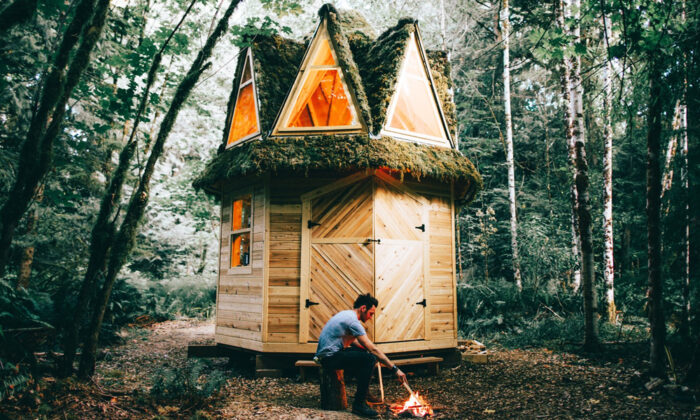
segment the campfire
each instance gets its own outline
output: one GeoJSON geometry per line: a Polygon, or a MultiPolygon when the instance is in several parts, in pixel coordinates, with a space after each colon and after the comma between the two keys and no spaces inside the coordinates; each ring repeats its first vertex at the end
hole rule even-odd
{"type": "Polygon", "coordinates": [[[416,417],[421,417],[432,416],[434,413],[432,407],[416,392],[414,393],[408,384],[404,381],[403,385],[410,392],[410,398],[402,404],[393,404],[389,407],[393,413],[397,415],[400,415],[405,413],[410,414],[416,417]]]}

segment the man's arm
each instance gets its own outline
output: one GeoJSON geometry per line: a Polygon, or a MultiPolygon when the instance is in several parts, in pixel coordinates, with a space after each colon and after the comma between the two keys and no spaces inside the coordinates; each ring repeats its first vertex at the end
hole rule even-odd
{"type": "Polygon", "coordinates": [[[361,335],[356,338],[357,342],[368,351],[377,357],[380,362],[384,365],[393,369],[396,368],[395,373],[400,382],[406,382],[406,375],[392,363],[388,357],[365,335],[361,335]]]}

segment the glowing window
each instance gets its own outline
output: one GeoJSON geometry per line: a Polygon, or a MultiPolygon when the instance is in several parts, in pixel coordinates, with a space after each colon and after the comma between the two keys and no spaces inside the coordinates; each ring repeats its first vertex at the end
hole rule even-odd
{"type": "Polygon", "coordinates": [[[231,216],[231,239],[230,262],[230,267],[235,267],[248,266],[250,262],[251,236],[251,222],[252,214],[251,210],[252,196],[248,194],[237,198],[232,201],[231,216]]]}
{"type": "Polygon", "coordinates": [[[259,131],[254,83],[251,68],[251,56],[249,52],[246,57],[245,64],[240,83],[236,101],[231,125],[227,142],[227,146],[231,145],[256,135],[259,131]]]}
{"type": "Polygon", "coordinates": [[[393,106],[390,111],[389,122],[387,128],[391,131],[395,130],[400,134],[416,134],[431,140],[445,142],[446,136],[440,118],[438,105],[432,91],[427,73],[419,52],[416,39],[412,36],[408,46],[406,57],[400,75],[394,100],[393,106]]]}
{"type": "Polygon", "coordinates": [[[309,54],[310,58],[306,67],[301,70],[301,76],[298,80],[299,85],[295,86],[293,99],[290,106],[285,109],[282,129],[303,131],[322,128],[339,129],[352,129],[361,127],[357,117],[357,112],[344,82],[343,73],[337,61],[332,45],[324,28],[321,28],[317,37],[312,44],[309,54]]]}

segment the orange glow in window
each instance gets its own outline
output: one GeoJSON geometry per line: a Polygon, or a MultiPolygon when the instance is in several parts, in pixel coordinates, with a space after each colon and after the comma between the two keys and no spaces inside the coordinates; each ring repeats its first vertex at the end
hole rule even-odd
{"type": "Polygon", "coordinates": [[[238,98],[236,102],[232,124],[227,143],[227,145],[232,144],[241,139],[258,131],[258,124],[254,101],[253,84],[251,83],[242,88],[239,92],[238,98]]]}
{"type": "Polygon", "coordinates": [[[289,120],[288,127],[310,127],[345,126],[353,124],[353,117],[348,97],[344,89],[338,70],[333,69],[329,70],[311,70],[299,94],[289,120]]]}

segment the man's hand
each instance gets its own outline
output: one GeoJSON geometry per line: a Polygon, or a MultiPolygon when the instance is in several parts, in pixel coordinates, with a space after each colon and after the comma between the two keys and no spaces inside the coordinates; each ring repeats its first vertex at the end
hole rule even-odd
{"type": "Polygon", "coordinates": [[[400,383],[404,383],[407,382],[407,378],[404,372],[402,372],[399,368],[396,372],[396,376],[400,383]]]}

